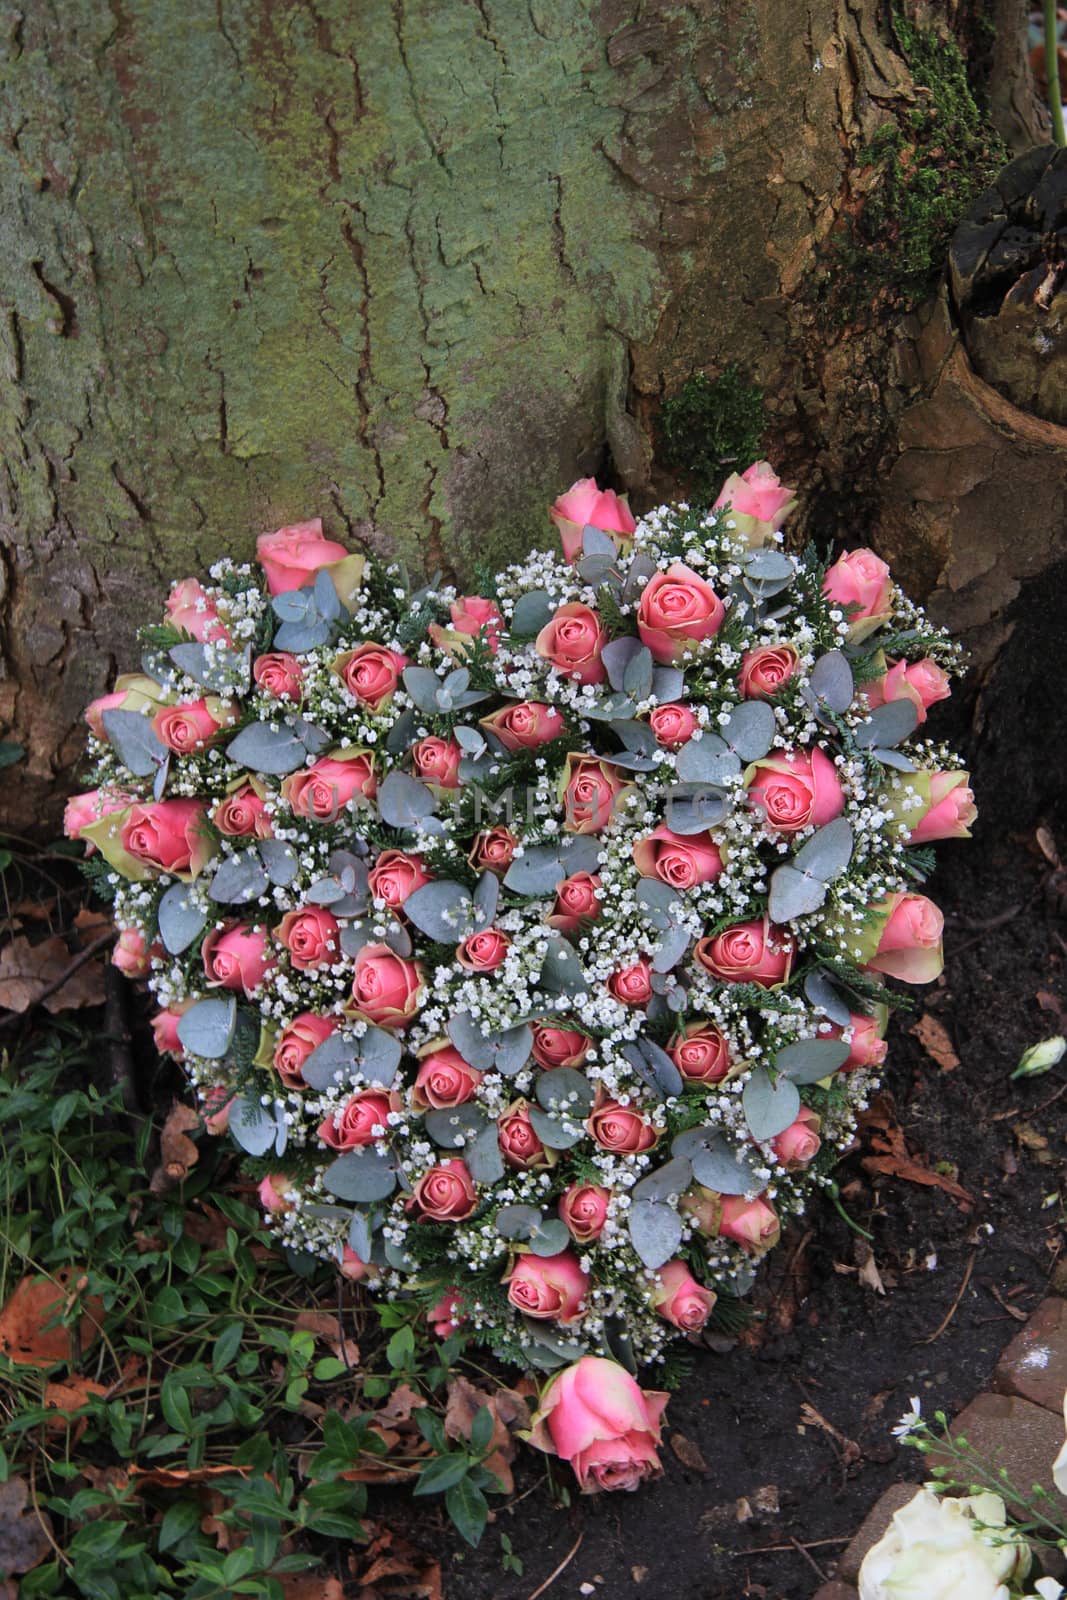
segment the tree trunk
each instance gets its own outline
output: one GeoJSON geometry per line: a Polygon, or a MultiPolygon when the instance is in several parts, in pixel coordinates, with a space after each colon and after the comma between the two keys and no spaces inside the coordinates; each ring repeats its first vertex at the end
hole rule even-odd
{"type": "Polygon", "coordinates": [[[548,537],[544,506],[575,477],[598,470],[645,503],[669,486],[652,468],[656,408],[689,374],[735,362],[767,392],[770,452],[832,511],[869,479],[888,413],[870,381],[898,306],[829,328],[809,284],[842,218],[856,210],[865,180],[856,155],[881,125],[923,102],[873,0],[708,0],[688,5],[659,0],[360,0],[69,0],[5,12],[0,228],[5,264],[0,531],[4,552],[2,715],[30,753],[7,783],[6,816],[16,827],[54,818],[54,800],[81,750],[81,706],[133,659],[133,626],[157,612],[166,584],[227,551],[250,554],[255,532],[322,512],[330,532],[466,577],[548,537]]]}

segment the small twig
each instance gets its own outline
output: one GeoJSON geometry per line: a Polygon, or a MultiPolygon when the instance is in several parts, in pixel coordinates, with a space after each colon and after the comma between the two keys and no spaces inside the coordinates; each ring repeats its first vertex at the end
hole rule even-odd
{"type": "Polygon", "coordinates": [[[528,1596],[526,1600],[537,1600],[561,1574],[573,1559],[581,1545],[584,1538],[584,1529],[567,1555],[547,1578],[528,1596]]]}
{"type": "Polygon", "coordinates": [[[928,1344],[936,1341],[947,1328],[959,1307],[970,1280],[976,1257],[978,1251],[973,1251],[967,1263],[961,1284],[952,1305],[939,1326],[932,1334],[915,1341],[918,1344],[928,1344]]]}
{"type": "Polygon", "coordinates": [[[826,1574],[811,1555],[805,1545],[791,1537],[789,1542],[793,1549],[799,1553],[808,1563],[812,1568],[821,1582],[826,1582],[826,1574]]]}
{"type": "Polygon", "coordinates": [[[800,1543],[794,1539],[787,1544],[779,1544],[752,1548],[733,1552],[735,1558],[746,1558],[757,1554],[768,1553],[780,1553],[796,1547],[805,1550],[829,1546],[837,1546],[850,1543],[853,1536],[850,1534],[800,1543]]]}
{"type": "Polygon", "coordinates": [[[988,920],[979,931],[970,938],[955,946],[946,952],[947,958],[954,959],[967,950],[982,942],[989,933],[1007,924],[1020,914],[1024,907],[1020,905],[1016,905],[995,917],[988,920]]]}
{"type": "Polygon", "coordinates": [[[989,1283],[985,1285],[993,1297],[1006,1313],[1015,1320],[1025,1323],[1028,1319],[1027,1314],[1018,1307],[1014,1307],[1007,1303],[995,1284],[989,1283]]]}

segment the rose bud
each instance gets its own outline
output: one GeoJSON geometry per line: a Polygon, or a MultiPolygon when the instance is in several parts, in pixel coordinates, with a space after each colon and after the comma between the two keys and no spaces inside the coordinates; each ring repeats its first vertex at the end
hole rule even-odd
{"type": "Polygon", "coordinates": [[[689,1023],[669,1041],[667,1051],[684,1079],[691,1082],[716,1083],[725,1080],[730,1074],[731,1060],[726,1038],[718,1027],[710,1021],[695,1020],[689,1023]]]}
{"type": "Polygon", "coordinates": [[[129,927],[122,930],[112,951],[111,960],[113,965],[127,977],[132,979],[145,977],[151,969],[152,960],[164,954],[163,947],[158,941],[148,948],[143,930],[135,927],[129,927]]]}
{"type": "Polygon", "coordinates": [[[423,969],[419,963],[397,956],[386,943],[372,943],[363,946],[355,957],[351,1004],[348,1009],[352,1015],[385,1028],[404,1028],[418,1011],[424,979],[423,969]]]}
{"type": "Polygon", "coordinates": [[[272,596],[296,590],[313,583],[315,575],[320,568],[345,560],[350,554],[344,546],[325,538],[320,517],[308,521],[283,527],[272,533],[260,535],[257,540],[256,556],[266,575],[268,590],[272,596]]]}
{"type": "Polygon", "coordinates": [[[514,853],[519,841],[515,834],[505,826],[500,825],[477,833],[468,856],[468,862],[476,872],[491,871],[498,875],[504,875],[514,858],[514,853]]]}
{"type": "Polygon", "coordinates": [[[773,533],[779,530],[787,515],[797,505],[794,490],[783,486],[772,466],[767,461],[757,461],[741,474],[733,473],[728,477],[713,506],[714,510],[726,510],[735,530],[751,548],[758,548],[768,543],[773,533]]]}
{"type": "Polygon", "coordinates": [[[582,1493],[617,1490],[636,1490],[642,1482],[662,1474],[656,1450],[661,1438],[661,1418],[670,1396],[663,1392],[644,1391],[621,1365],[605,1357],[583,1356],[578,1362],[552,1377],[543,1391],[528,1441],[535,1447],[571,1463],[582,1493]]]}
{"type": "Polygon", "coordinates": [[[532,1055],[538,1065],[547,1070],[564,1066],[578,1069],[585,1060],[593,1042],[588,1035],[578,1030],[562,1028],[550,1022],[534,1022],[533,1027],[532,1055]]]}
{"type": "Polygon", "coordinates": [[[893,599],[894,587],[888,566],[869,549],[865,548],[843,554],[826,572],[823,585],[823,594],[836,606],[848,611],[848,639],[851,644],[862,642],[890,619],[893,613],[893,599]]]}
{"type": "Polygon", "coordinates": [[[535,749],[560,737],[565,731],[564,719],[556,708],[540,702],[524,701],[506,707],[481,720],[479,725],[496,736],[509,753],[535,749]]]}
{"type": "Polygon", "coordinates": [[[266,811],[265,800],[250,783],[244,783],[216,805],[211,815],[213,824],[219,832],[229,837],[245,837],[270,838],[274,832],[272,822],[266,811]]]}
{"type": "Polygon", "coordinates": [[[722,1212],[719,1227],[720,1236],[732,1239],[743,1247],[749,1254],[762,1255],[777,1244],[780,1234],[780,1222],[772,1207],[760,1197],[749,1200],[742,1196],[723,1195],[721,1199],[722,1212]]]}
{"type": "Polygon", "coordinates": [[[320,1141],[332,1149],[346,1150],[364,1147],[386,1137],[389,1131],[388,1114],[401,1108],[400,1096],[381,1089],[368,1089],[356,1093],[336,1112],[326,1117],[320,1124],[317,1131],[320,1141]]]}
{"type": "Polygon", "coordinates": [[[453,1045],[441,1039],[420,1051],[421,1061],[411,1093],[411,1105],[418,1110],[451,1108],[467,1102],[473,1098],[484,1074],[468,1064],[453,1045]]]}
{"type": "Polygon", "coordinates": [[[531,1125],[529,1103],[524,1099],[518,1099],[498,1120],[498,1144],[507,1164],[517,1170],[528,1170],[545,1168],[554,1164],[557,1158],[555,1152],[547,1150],[531,1125]]]}
{"type": "Polygon", "coordinates": [[[341,958],[339,922],[325,907],[312,905],[288,912],[275,930],[275,938],[289,953],[292,966],[299,971],[308,971],[324,965],[331,965],[341,958]]]}
{"type": "Polygon", "coordinates": [[[598,1184],[587,1182],[574,1182],[564,1191],[559,1200],[559,1214],[575,1241],[580,1244],[589,1244],[598,1239],[605,1226],[611,1194],[610,1190],[598,1184]]]}
{"type": "Polygon", "coordinates": [[[341,810],[362,799],[372,800],[378,791],[372,752],[363,750],[339,750],[320,758],[311,766],[291,774],[281,784],[281,793],[295,815],[317,822],[331,822],[337,819],[341,810]]]}
{"type": "Polygon", "coordinates": [[[372,1281],[380,1275],[380,1270],[376,1265],[364,1261],[349,1245],[345,1244],[343,1248],[342,1259],[339,1265],[339,1270],[342,1276],[352,1282],[359,1282],[365,1279],[372,1281]]]}
{"type": "Polygon", "coordinates": [[[508,1301],[526,1315],[539,1320],[553,1320],[563,1325],[574,1323],[582,1314],[582,1303],[590,1282],[589,1275],[582,1270],[577,1257],[571,1250],[566,1249],[553,1256],[543,1257],[525,1253],[519,1255],[511,1271],[502,1281],[508,1285],[508,1301]]]}
{"type": "Polygon", "coordinates": [[[625,495],[618,495],[612,490],[599,490],[594,477],[579,479],[563,494],[558,497],[548,512],[559,533],[565,561],[572,565],[582,558],[584,530],[588,525],[612,536],[618,552],[624,553],[629,549],[636,526],[625,495]]]}
{"type": "Polygon", "coordinates": [[[700,939],[695,948],[696,961],[711,975],[723,982],[751,982],[767,989],[781,987],[789,981],[795,952],[793,940],[786,931],[765,920],[735,924],[714,937],[700,939]]]}
{"type": "Polygon", "coordinates": [[[273,1173],[264,1177],[258,1185],[258,1196],[261,1204],[266,1211],[273,1214],[283,1214],[292,1210],[294,1206],[294,1187],[291,1179],[286,1173],[273,1173]]]}
{"type": "MultiPolygon", "coordinates": [[[[868,1066],[881,1066],[885,1061],[888,1049],[884,1036],[889,1014],[888,1006],[876,1005],[873,1014],[855,1013],[850,1014],[849,1027],[851,1031],[850,1055],[837,1071],[845,1072],[868,1066]]],[[[834,1024],[827,1037],[840,1038],[845,1030],[834,1024]]]]}
{"type": "Polygon", "coordinates": [[[684,1261],[676,1257],[658,1270],[658,1287],[652,1292],[652,1302],[658,1312],[666,1321],[687,1334],[694,1335],[702,1331],[716,1302],[716,1293],[701,1286],[695,1279],[684,1261]]]}
{"type": "Polygon", "coordinates": [[[201,951],[203,966],[209,985],[249,994],[256,989],[276,964],[268,945],[268,936],[265,930],[232,921],[210,931],[203,940],[201,951]]]}
{"type": "Polygon", "coordinates": [[[933,981],[943,970],[942,938],[944,919],[940,909],[928,898],[919,894],[898,892],[887,897],[879,906],[872,908],[871,918],[859,934],[853,955],[867,970],[883,973],[909,983],[925,983],[933,981]]]}
{"type": "Polygon", "coordinates": [[[422,857],[416,854],[395,850],[386,850],[381,853],[368,875],[370,893],[374,899],[382,901],[392,910],[399,911],[408,897],[416,890],[432,880],[426,871],[422,857]]]}
{"type": "Polygon", "coordinates": [[[772,700],[799,671],[799,654],[791,644],[765,646],[747,652],[743,655],[738,676],[738,688],[746,699],[758,699],[772,700]]]}
{"type": "Polygon", "coordinates": [[[683,703],[673,702],[656,707],[648,716],[649,725],[658,743],[671,751],[678,749],[691,739],[699,725],[691,709],[683,703]]]}
{"type": "Polygon", "coordinates": [[[438,647],[455,660],[463,660],[468,652],[471,640],[482,635],[492,654],[496,655],[504,625],[504,620],[495,602],[479,596],[464,596],[450,603],[451,628],[445,628],[436,623],[429,626],[428,633],[438,647]]]}
{"type": "Polygon", "coordinates": [[[607,673],[601,657],[602,650],[610,640],[597,611],[579,602],[570,602],[559,607],[554,616],[538,634],[535,643],[536,651],[559,672],[583,685],[596,685],[606,681],[607,673]]]}
{"type": "Polygon", "coordinates": [[[646,1006],[653,994],[651,979],[652,971],[649,961],[643,957],[629,967],[615,972],[608,980],[607,987],[610,994],[622,1004],[630,1006],[646,1006]]]}
{"type": "Polygon", "coordinates": [[[360,703],[375,712],[384,710],[395,692],[404,669],[409,663],[403,654],[369,641],[361,644],[353,650],[339,655],[332,664],[332,669],[352,696],[360,703]]]}
{"type": "Polygon", "coordinates": [[[285,698],[299,704],[303,691],[303,669],[297,657],[289,652],[282,651],[263,654],[256,659],[253,666],[253,679],[257,686],[266,694],[274,698],[285,698]]]}
{"type": "Polygon", "coordinates": [[[585,1124],[586,1130],[601,1148],[619,1154],[637,1154],[655,1147],[659,1136],[656,1130],[634,1105],[625,1105],[607,1097],[601,1088],[597,1096],[597,1101],[585,1124]]]}
{"type": "Polygon", "coordinates": [[[192,799],[173,799],[147,804],[138,804],[131,806],[120,831],[121,846],[130,856],[152,868],[184,878],[195,877],[215,854],[214,844],[204,824],[205,811],[202,802],[192,799]]]}
{"type": "Polygon", "coordinates": [[[235,1098],[226,1087],[219,1085],[208,1090],[203,1099],[203,1121],[206,1132],[214,1137],[220,1137],[228,1131],[230,1109],[235,1098]]]}
{"type": "Polygon", "coordinates": [[[598,874],[576,873],[561,882],[556,889],[556,900],[551,914],[545,919],[548,926],[569,937],[578,933],[584,925],[596,919],[601,913],[601,902],[596,892],[601,886],[601,879],[598,874]]]}
{"type": "Polygon", "coordinates": [[[422,1220],[441,1222],[462,1220],[471,1215],[477,1206],[475,1187],[465,1162],[457,1158],[449,1158],[431,1167],[417,1183],[408,1206],[421,1212],[422,1220]]]}
{"type": "Polygon", "coordinates": [[[151,1020],[155,1047],[160,1054],[167,1054],[181,1060],[186,1052],[178,1036],[177,1027],[181,1017],[194,1003],[190,1000],[185,1000],[159,1011],[151,1020]]]}
{"type": "Polygon", "coordinates": [[[682,563],[676,561],[664,572],[659,572],[649,580],[642,593],[637,612],[639,635],[657,663],[670,664],[680,661],[697,643],[715,636],[721,626],[725,615],[723,603],[710,586],[694,571],[682,563]]]}
{"type": "Polygon", "coordinates": [[[162,687],[153,679],[143,674],[122,675],[117,679],[114,691],[93,700],[85,710],[85,719],[94,735],[100,740],[107,741],[107,736],[102,719],[105,712],[114,709],[133,711],[146,711],[153,714],[162,707],[172,703],[173,695],[162,687]]]}
{"type": "Polygon", "coordinates": [[[160,741],[169,749],[177,754],[189,754],[208,747],[237,720],[238,712],[235,705],[222,703],[216,695],[192,701],[183,701],[169,707],[162,708],[152,719],[152,726],[160,741]]]}
{"type": "Polygon", "coordinates": [[[287,1088],[302,1089],[307,1087],[301,1071],[308,1057],[337,1030],[338,1020],[307,1011],[296,1016],[277,1037],[273,1049],[273,1065],[287,1088]]]}
{"type": "Polygon", "coordinates": [[[810,826],[821,827],[841,814],[845,805],[844,793],[833,762],[820,747],[814,746],[809,750],[788,751],[776,756],[766,756],[746,770],[745,781],[750,805],[764,813],[768,826],[778,833],[788,834],[810,826]]]}
{"type": "MultiPolygon", "coordinates": [[[[134,802],[132,797],[115,790],[100,788],[73,796],[66,803],[63,824],[65,836],[75,841],[80,838],[83,830],[108,816],[128,809],[134,802]]],[[[86,855],[92,855],[96,847],[90,840],[86,840],[86,855]]]]}
{"type": "Polygon", "coordinates": [[[903,778],[890,803],[885,806],[902,825],[908,844],[915,846],[945,839],[970,837],[970,829],[977,815],[973,794],[969,786],[969,774],[965,772],[918,771],[903,778]]]}
{"type": "Polygon", "coordinates": [[[864,684],[863,688],[871,711],[884,704],[901,700],[910,700],[917,710],[917,727],[925,723],[929,706],[950,697],[951,692],[949,676],[933,660],[925,659],[915,663],[900,661],[887,664],[887,670],[881,678],[864,684]]]}
{"type": "Polygon", "coordinates": [[[455,1287],[447,1290],[437,1302],[426,1313],[426,1319],[434,1336],[440,1340],[446,1339],[458,1330],[465,1318],[461,1291],[455,1287]]]}
{"type": "Polygon", "coordinates": [[[807,1106],[802,1106],[795,1120],[771,1141],[772,1148],[783,1165],[791,1170],[801,1169],[812,1161],[822,1146],[819,1134],[821,1119],[816,1112],[807,1106]]]}
{"type": "Polygon", "coordinates": [[[166,618],[173,627],[201,643],[209,642],[226,647],[233,647],[232,636],[220,618],[215,601],[194,577],[174,583],[165,603],[166,618]]]}
{"type": "Polygon", "coordinates": [[[660,824],[652,834],[633,845],[633,858],[642,877],[655,877],[677,889],[689,889],[715,880],[724,869],[720,851],[708,832],[685,836],[676,835],[666,824],[660,824]]]}
{"type": "Polygon", "coordinates": [[[430,786],[445,790],[452,790],[461,787],[459,768],[463,755],[461,747],[455,740],[429,736],[416,742],[412,747],[413,768],[417,777],[430,786]]]}
{"type": "Polygon", "coordinates": [[[633,789],[633,784],[621,778],[617,769],[608,761],[571,752],[566,757],[558,791],[559,800],[565,812],[564,831],[577,834],[595,834],[607,827],[617,809],[633,789]]]}
{"type": "Polygon", "coordinates": [[[496,970],[505,961],[510,944],[509,938],[497,928],[487,928],[473,933],[456,948],[456,960],[463,969],[470,972],[490,972],[496,970]]]}

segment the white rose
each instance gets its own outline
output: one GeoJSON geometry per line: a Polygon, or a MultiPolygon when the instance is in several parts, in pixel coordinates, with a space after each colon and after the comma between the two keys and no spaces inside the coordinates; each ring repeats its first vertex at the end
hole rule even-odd
{"type": "Polygon", "coordinates": [[[860,1571],[860,1600],[1008,1600],[1007,1584],[1028,1575],[1031,1557],[1027,1542],[1007,1529],[1004,1501],[992,1494],[942,1499],[924,1487],[895,1515],[884,1537],[867,1553],[860,1571]]]}

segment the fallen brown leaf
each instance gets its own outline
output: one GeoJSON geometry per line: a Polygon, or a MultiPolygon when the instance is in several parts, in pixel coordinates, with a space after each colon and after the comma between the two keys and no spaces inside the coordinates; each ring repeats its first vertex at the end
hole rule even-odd
{"type": "Polygon", "coordinates": [[[336,1577],[323,1573],[281,1575],[279,1580],[286,1600],[345,1600],[343,1587],[336,1577]]]}
{"type": "Polygon", "coordinates": [[[366,1527],[371,1536],[371,1542],[362,1557],[353,1556],[349,1565],[358,1582],[359,1600],[443,1600],[440,1565],[391,1530],[367,1521],[366,1527]]]}
{"type": "Polygon", "coordinates": [[[77,932],[79,946],[83,947],[115,927],[112,919],[106,914],[83,906],[77,913],[74,919],[74,927],[77,932]]]}
{"type": "Polygon", "coordinates": [[[204,1466],[192,1469],[143,1468],[136,1463],[131,1463],[128,1469],[130,1479],[135,1481],[137,1487],[153,1486],[167,1488],[180,1488],[205,1482],[222,1475],[235,1474],[244,1478],[248,1476],[250,1469],[236,1465],[204,1466]]]}
{"type": "Polygon", "coordinates": [[[860,1125],[870,1138],[872,1154],[862,1157],[862,1165],[868,1172],[880,1173],[922,1185],[939,1188],[956,1200],[962,1209],[971,1210],[974,1198],[954,1178],[931,1169],[908,1151],[903,1134],[884,1096],[880,1096],[860,1118],[860,1125]]]}
{"type": "Polygon", "coordinates": [[[81,1302],[81,1312],[75,1327],[46,1326],[64,1313],[72,1305],[81,1276],[80,1269],[60,1268],[51,1276],[27,1276],[21,1280],[0,1312],[0,1350],[15,1364],[48,1367],[76,1359],[79,1348],[88,1348],[99,1332],[104,1313],[103,1302],[97,1297],[86,1297],[81,1302]]]}
{"type": "Polygon", "coordinates": [[[360,1352],[357,1344],[345,1336],[340,1318],[336,1313],[313,1311],[303,1311],[298,1314],[294,1324],[295,1331],[308,1331],[327,1344],[337,1359],[352,1368],[359,1366],[360,1352]]]}
{"type": "Polygon", "coordinates": [[[673,1432],[669,1438],[670,1448],[681,1464],[689,1470],[704,1474],[708,1472],[708,1466],[698,1446],[692,1441],[680,1432],[673,1432]]]}
{"type": "Polygon", "coordinates": [[[25,1511],[30,1494],[25,1479],[11,1478],[0,1485],[0,1569],[7,1574],[28,1572],[42,1561],[51,1548],[50,1535],[51,1523],[46,1512],[33,1509],[25,1511]]]}
{"type": "Polygon", "coordinates": [[[510,1465],[517,1449],[511,1430],[529,1427],[531,1417],[525,1399],[514,1391],[502,1387],[491,1392],[476,1387],[460,1374],[449,1383],[447,1404],[444,1424],[446,1435],[451,1438],[469,1440],[474,1420],[479,1409],[486,1406],[492,1415],[494,1424],[490,1451],[484,1465],[501,1481],[505,1493],[511,1494],[515,1488],[510,1465]]]}
{"type": "Polygon", "coordinates": [[[952,1071],[959,1067],[960,1061],[946,1027],[937,1019],[927,1013],[922,1016],[908,1031],[918,1040],[929,1057],[944,1071],[952,1071]]]}
{"type": "Polygon", "coordinates": [[[34,945],[22,935],[11,940],[0,952],[0,1007],[20,1015],[42,999],[46,1009],[52,1013],[103,1004],[105,998],[104,967],[100,961],[85,962],[52,992],[46,994],[72,965],[72,958],[64,941],[56,936],[34,945]]]}
{"type": "Polygon", "coordinates": [[[405,1383],[399,1383],[391,1392],[388,1398],[378,1411],[379,1417],[398,1422],[409,1421],[414,1410],[425,1405],[427,1400],[405,1383]]]}
{"type": "Polygon", "coordinates": [[[858,1275],[861,1282],[878,1294],[884,1295],[886,1291],[873,1252],[870,1252],[859,1268],[858,1275]]]}
{"type": "Polygon", "coordinates": [[[197,1145],[188,1137],[189,1132],[200,1125],[200,1115],[195,1109],[180,1102],[175,1102],[168,1113],[160,1134],[160,1164],[152,1174],[150,1181],[151,1193],[161,1194],[182,1181],[198,1160],[199,1153],[197,1145]]]}
{"type": "MultiPolygon", "coordinates": [[[[44,1399],[45,1408],[56,1413],[55,1417],[48,1420],[45,1425],[47,1432],[64,1433],[74,1415],[85,1407],[93,1395],[103,1396],[108,1393],[107,1387],[77,1374],[73,1374],[64,1382],[49,1382],[45,1384],[44,1399]]],[[[74,1431],[75,1442],[80,1438],[88,1423],[88,1418],[82,1417],[76,1424],[74,1431]]]]}

